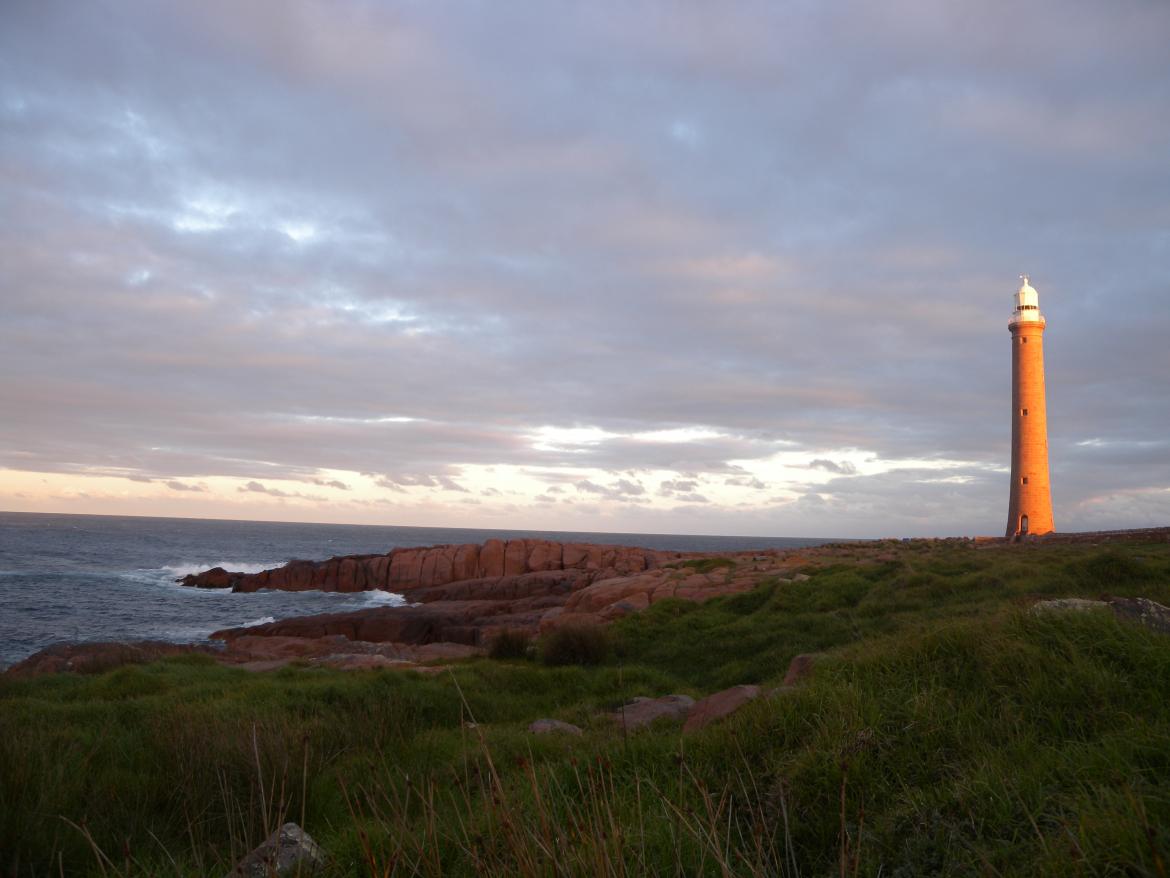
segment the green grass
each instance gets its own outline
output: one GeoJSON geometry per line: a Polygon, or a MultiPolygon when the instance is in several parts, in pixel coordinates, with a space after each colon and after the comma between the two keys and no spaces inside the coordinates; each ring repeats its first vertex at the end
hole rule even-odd
{"type": "Polygon", "coordinates": [[[708,557],[710,558],[690,559],[670,565],[667,565],[680,569],[692,570],[700,574],[708,574],[720,568],[726,568],[730,571],[736,567],[736,563],[731,559],[723,557],[708,557]]]}
{"type": "Polygon", "coordinates": [[[608,657],[611,650],[611,637],[606,628],[595,624],[587,625],[567,625],[553,629],[540,637],[539,652],[542,663],[551,666],[578,665],[602,665],[608,657]]]}
{"type": "Polygon", "coordinates": [[[299,822],[331,853],[328,875],[841,875],[1165,875],[1170,861],[1170,638],[1113,619],[1108,612],[1037,618],[1024,610],[1035,596],[1141,595],[1170,605],[1170,546],[1026,547],[1009,551],[914,543],[881,564],[837,564],[800,583],[764,582],[757,590],[696,605],[667,600],[610,628],[615,654],[600,667],[547,667],[525,660],[474,660],[433,677],[400,671],[346,672],[300,666],[257,676],[191,656],[89,676],[60,675],[23,681],[0,677],[0,875],[219,875],[283,819],[299,822]],[[702,694],[739,682],[777,683],[793,654],[827,652],[808,685],[775,698],[757,700],[726,721],[685,739],[670,725],[624,736],[600,714],[635,695],[702,694]],[[583,726],[581,738],[528,735],[527,723],[546,715],[583,726]]]}

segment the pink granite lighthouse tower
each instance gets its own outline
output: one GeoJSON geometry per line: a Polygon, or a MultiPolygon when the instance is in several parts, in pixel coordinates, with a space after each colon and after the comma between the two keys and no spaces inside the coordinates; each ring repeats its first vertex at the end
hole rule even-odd
{"type": "Polygon", "coordinates": [[[1025,274],[1015,297],[1015,309],[1009,322],[1012,344],[1012,456],[1010,496],[1006,535],[1010,540],[1029,534],[1045,534],[1055,530],[1050,491],[1043,350],[1043,339],[1046,323],[1038,308],[1038,295],[1025,274]]]}

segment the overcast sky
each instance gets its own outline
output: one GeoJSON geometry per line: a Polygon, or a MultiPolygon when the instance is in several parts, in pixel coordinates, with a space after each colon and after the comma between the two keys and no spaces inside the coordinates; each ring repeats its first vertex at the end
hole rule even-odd
{"type": "Polygon", "coordinates": [[[1008,318],[1020,272],[1029,272],[1049,324],[1045,342],[1054,509],[1058,530],[1170,525],[1170,5],[1162,0],[1098,2],[646,2],[67,2],[5,0],[0,14],[0,509],[577,530],[835,536],[1001,534],[1006,523],[1011,410],[1008,318]]]}

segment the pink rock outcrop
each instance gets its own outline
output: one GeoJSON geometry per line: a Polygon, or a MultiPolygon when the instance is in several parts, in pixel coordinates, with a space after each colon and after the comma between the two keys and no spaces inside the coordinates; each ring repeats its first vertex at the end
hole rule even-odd
{"type": "Polygon", "coordinates": [[[241,637],[344,638],[355,641],[399,645],[456,644],[466,648],[482,648],[503,631],[537,633],[565,625],[602,625],[668,598],[696,601],[752,590],[765,577],[785,581],[793,566],[806,560],[795,553],[766,552],[737,555],[703,574],[688,555],[621,546],[529,540],[490,540],[483,544],[400,549],[386,555],[337,558],[315,564],[301,560],[261,574],[238,575],[234,588],[243,592],[262,587],[358,589],[387,588],[403,594],[410,605],[286,619],[263,625],[215,632],[211,637],[231,643],[241,637]]]}
{"type": "Polygon", "coordinates": [[[695,705],[694,699],[685,695],[668,695],[655,698],[637,697],[624,705],[619,710],[609,714],[609,718],[620,727],[624,726],[627,731],[645,727],[658,720],[665,718],[675,722],[684,720],[695,705]]]}
{"type": "Polygon", "coordinates": [[[687,556],[683,554],[623,546],[562,543],[538,539],[492,540],[481,545],[471,544],[400,548],[383,555],[360,555],[336,557],[321,561],[292,560],[284,566],[252,574],[227,571],[219,568],[187,576],[180,580],[186,586],[209,588],[229,588],[240,593],[267,589],[297,591],[310,589],[348,592],[379,589],[401,593],[460,581],[518,576],[532,573],[577,570],[590,572],[594,578],[635,574],[687,556]]]}
{"type": "Polygon", "coordinates": [[[737,711],[742,707],[759,696],[761,691],[758,685],[737,685],[706,697],[696,702],[687,717],[682,729],[683,733],[693,733],[737,711]]]}

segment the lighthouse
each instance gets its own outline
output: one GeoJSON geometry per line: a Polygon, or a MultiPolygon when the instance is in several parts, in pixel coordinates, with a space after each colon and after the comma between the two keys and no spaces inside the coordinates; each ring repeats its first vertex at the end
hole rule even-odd
{"type": "Polygon", "coordinates": [[[1043,338],[1046,322],[1039,310],[1037,291],[1031,285],[1027,276],[1023,274],[1021,286],[1015,295],[1015,308],[1009,323],[1012,345],[1012,447],[1010,496],[1006,535],[1008,539],[1016,539],[1029,534],[1045,534],[1054,530],[1050,491],[1043,354],[1043,338]]]}

